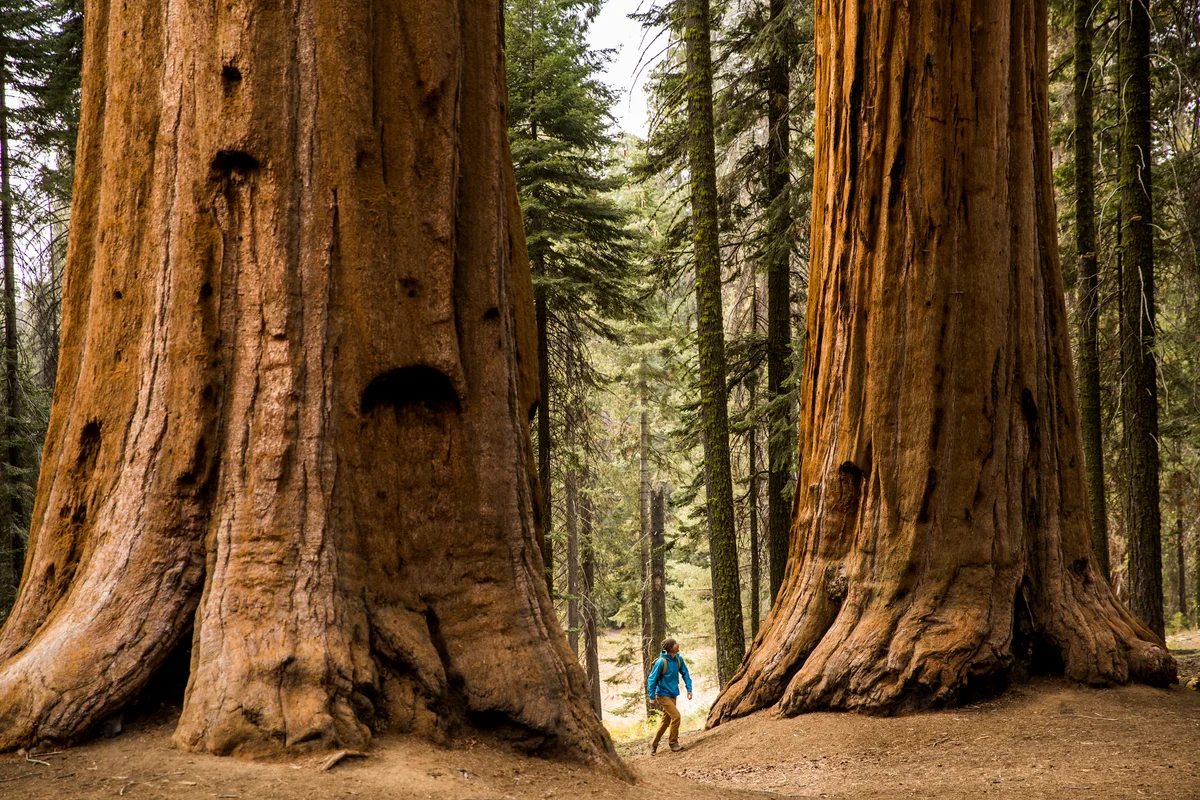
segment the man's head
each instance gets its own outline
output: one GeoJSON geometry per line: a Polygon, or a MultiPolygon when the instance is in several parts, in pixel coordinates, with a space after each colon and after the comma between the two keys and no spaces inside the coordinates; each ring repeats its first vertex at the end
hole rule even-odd
{"type": "Polygon", "coordinates": [[[673,656],[677,654],[679,649],[678,643],[672,638],[668,638],[662,641],[662,650],[669,655],[673,656]]]}

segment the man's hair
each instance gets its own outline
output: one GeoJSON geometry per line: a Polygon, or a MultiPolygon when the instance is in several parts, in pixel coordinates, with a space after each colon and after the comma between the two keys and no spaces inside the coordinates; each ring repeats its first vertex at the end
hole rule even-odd
{"type": "Polygon", "coordinates": [[[672,638],[668,638],[662,641],[661,649],[666,652],[669,653],[677,644],[676,640],[672,638]]]}

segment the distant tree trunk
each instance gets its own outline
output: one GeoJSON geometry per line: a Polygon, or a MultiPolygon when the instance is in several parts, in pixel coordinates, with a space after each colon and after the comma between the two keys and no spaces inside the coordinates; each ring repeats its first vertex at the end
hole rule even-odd
{"type": "MultiPolygon", "coordinates": [[[[749,527],[750,569],[750,627],[751,637],[757,636],[760,623],[760,595],[761,591],[760,578],[758,514],[758,496],[757,427],[752,424],[747,435],[747,443],[749,454],[749,471],[748,504],[749,527]]],[[[749,386],[751,410],[755,408],[755,388],[753,384],[749,386]]]]}
{"type": "Polygon", "coordinates": [[[191,634],[190,676],[174,743],[185,750],[248,754],[367,745],[373,731],[398,730],[439,738],[487,720],[536,748],[622,768],[588,701],[587,683],[557,620],[536,539],[534,458],[527,424],[538,393],[533,293],[506,134],[504,73],[495,2],[319,0],[271,5],[191,4],[179,15],[144,0],[113,3],[88,2],[81,136],[64,310],[61,368],[34,517],[27,577],[0,639],[0,749],[78,739],[135,697],[180,641],[191,634]]]}
{"type": "Polygon", "coordinates": [[[599,667],[598,641],[594,595],[594,566],[595,562],[594,513],[591,498],[585,492],[581,504],[583,622],[585,659],[590,701],[598,718],[602,716],[602,691],[599,667]]]}
{"type": "Polygon", "coordinates": [[[567,550],[566,565],[567,577],[568,643],[577,659],[579,654],[580,613],[579,598],[580,587],[579,562],[579,514],[578,493],[579,476],[576,457],[576,432],[581,419],[578,396],[573,386],[577,380],[577,366],[578,350],[568,343],[565,353],[565,381],[569,398],[566,403],[563,438],[566,467],[564,471],[564,493],[567,534],[567,550]]]}
{"type": "MultiPolygon", "coordinates": [[[[545,286],[537,286],[535,290],[535,313],[537,337],[538,381],[537,427],[538,435],[538,479],[540,490],[540,501],[538,506],[541,522],[538,538],[538,543],[544,565],[546,584],[553,598],[552,507],[552,482],[550,404],[551,394],[549,361],[548,312],[545,286]]],[[[544,260],[535,255],[533,259],[533,270],[535,275],[545,275],[544,260]]]]}
{"type": "Polygon", "coordinates": [[[1092,41],[1094,0],[1074,0],[1074,97],[1075,107],[1074,152],[1076,217],[1076,247],[1079,270],[1077,296],[1077,309],[1079,334],[1078,361],[1080,407],[1093,547],[1093,558],[1098,572],[1111,580],[1108,547],[1108,532],[1100,391],[1100,376],[1097,337],[1100,311],[1094,188],[1092,41]]]}
{"type": "Polygon", "coordinates": [[[1177,596],[1179,613],[1185,620],[1188,613],[1187,599],[1184,535],[1184,521],[1182,515],[1177,518],[1175,537],[1176,547],[1177,596]]]}
{"type": "Polygon", "coordinates": [[[1147,0],[1119,0],[1123,18],[1120,28],[1119,69],[1123,126],[1119,170],[1119,187],[1123,217],[1122,239],[1123,269],[1121,331],[1123,370],[1121,405],[1128,483],[1128,582],[1131,608],[1161,639],[1164,635],[1159,477],[1158,418],[1155,353],[1155,289],[1152,211],[1152,147],[1150,72],[1150,21],[1147,0]]]}
{"type": "MultiPolygon", "coordinates": [[[[783,387],[792,370],[790,256],[790,231],[793,221],[790,213],[790,71],[785,48],[779,48],[769,62],[769,90],[767,158],[767,194],[770,208],[768,266],[768,401],[772,404],[769,416],[768,456],[769,462],[768,493],[768,548],[770,595],[773,604],[785,575],[791,525],[791,509],[786,494],[792,475],[791,465],[796,446],[792,403],[780,401],[791,392],[783,387]]],[[[787,14],[787,0],[770,0],[770,19],[778,26],[787,14]]]]}
{"type": "MultiPolygon", "coordinates": [[[[646,366],[642,364],[643,375],[639,383],[640,425],[639,456],[639,524],[640,588],[641,653],[643,670],[643,687],[648,679],[652,663],[658,651],[652,635],[652,623],[650,609],[650,586],[649,577],[651,553],[650,548],[650,498],[651,484],[649,458],[649,421],[647,403],[647,387],[644,372],[646,366]]],[[[649,717],[655,709],[650,704],[651,697],[646,696],[646,712],[649,717]]]]}
{"type": "Polygon", "coordinates": [[[915,0],[907,4],[846,0],[816,7],[817,96],[811,269],[797,507],[787,578],[751,653],[709,713],[710,726],[772,705],[783,715],[825,708],[890,712],[954,702],[999,689],[1020,669],[1060,669],[1070,678],[1096,684],[1140,680],[1161,685],[1175,680],[1175,664],[1153,632],[1121,605],[1092,563],[1078,410],[1057,244],[1048,129],[1046,5],[1035,0],[985,0],[963,14],[951,0],[915,0]]]}
{"type": "Polygon", "coordinates": [[[688,159],[690,174],[693,238],[695,259],[701,407],[717,664],[719,681],[723,686],[743,659],[745,644],[733,508],[732,478],[730,462],[722,299],[721,261],[719,251],[713,111],[709,0],[685,0],[687,11],[684,26],[687,67],[688,159]]]}
{"type": "Polygon", "coordinates": [[[652,489],[650,539],[651,551],[650,608],[651,630],[651,640],[660,643],[666,638],[667,622],[666,618],[665,531],[665,485],[660,483],[652,489]]]}
{"type": "Polygon", "coordinates": [[[579,651],[580,613],[579,598],[580,587],[579,574],[579,541],[577,505],[577,472],[568,468],[564,478],[564,489],[566,509],[566,521],[568,537],[567,547],[568,609],[568,628],[567,633],[569,645],[573,653],[578,657],[579,651]]]}
{"type": "Polygon", "coordinates": [[[23,538],[18,528],[19,494],[16,485],[19,456],[15,424],[19,417],[19,403],[20,399],[16,364],[15,277],[12,206],[10,175],[11,164],[9,120],[7,102],[7,76],[5,44],[0,36],[0,229],[4,293],[6,418],[2,427],[5,438],[5,462],[0,484],[9,495],[9,501],[0,500],[0,614],[7,613],[15,600],[17,585],[21,578],[25,558],[23,538]]]}

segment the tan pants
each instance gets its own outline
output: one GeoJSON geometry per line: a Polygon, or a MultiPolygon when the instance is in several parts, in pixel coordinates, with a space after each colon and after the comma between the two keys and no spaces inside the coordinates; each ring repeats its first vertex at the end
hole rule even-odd
{"type": "Polygon", "coordinates": [[[657,747],[665,731],[669,728],[669,744],[674,744],[678,742],[681,719],[681,715],[677,708],[676,699],[666,696],[659,696],[657,700],[663,713],[659,727],[653,740],[653,745],[657,747]]]}

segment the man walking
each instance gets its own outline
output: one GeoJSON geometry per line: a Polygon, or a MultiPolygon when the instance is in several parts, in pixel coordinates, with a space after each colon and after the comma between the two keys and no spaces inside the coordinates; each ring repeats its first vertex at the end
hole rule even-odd
{"type": "Polygon", "coordinates": [[[681,675],[686,686],[688,700],[692,699],[692,683],[687,666],[679,650],[678,642],[671,638],[662,641],[662,650],[648,678],[647,692],[651,705],[658,705],[663,712],[661,722],[650,747],[651,756],[655,754],[664,732],[669,728],[669,748],[677,752],[685,749],[679,744],[678,739],[681,716],[675,703],[679,693],[679,679],[681,675]]]}

